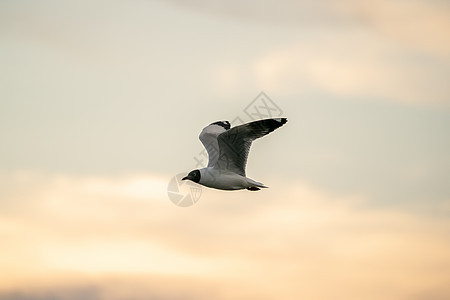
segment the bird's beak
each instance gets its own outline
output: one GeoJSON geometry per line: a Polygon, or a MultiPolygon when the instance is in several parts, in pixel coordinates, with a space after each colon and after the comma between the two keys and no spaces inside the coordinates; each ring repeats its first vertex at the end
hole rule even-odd
{"type": "Polygon", "coordinates": [[[186,177],[185,177],[180,180],[184,180],[189,179],[187,175],[186,177]]]}

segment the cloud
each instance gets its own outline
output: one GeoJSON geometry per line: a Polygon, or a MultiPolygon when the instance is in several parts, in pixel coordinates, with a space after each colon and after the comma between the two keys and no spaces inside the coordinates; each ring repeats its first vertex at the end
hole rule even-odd
{"type": "MultiPolygon", "coordinates": [[[[165,99],[187,98],[206,99],[241,99],[242,95],[262,90],[284,96],[311,92],[328,93],[346,98],[367,98],[425,105],[448,105],[449,88],[446,80],[449,76],[450,41],[446,30],[450,25],[450,10],[446,1],[340,1],[330,0],[318,2],[285,0],[281,1],[183,1],[173,0],[176,6],[143,2],[138,5],[124,5],[117,2],[106,10],[99,4],[94,5],[90,14],[86,15],[84,4],[74,3],[25,7],[5,3],[5,36],[6,70],[11,70],[6,78],[5,97],[27,98],[30,91],[51,100],[47,95],[56,95],[52,101],[60,105],[60,98],[82,100],[96,108],[91,110],[94,116],[103,113],[108,103],[98,99],[140,99],[144,102],[150,97],[165,99]],[[207,16],[199,17],[191,11],[203,11],[207,16]],[[35,76],[34,68],[44,72],[45,76],[35,76]],[[20,58],[24,65],[7,64],[20,58]],[[17,83],[30,87],[22,90],[16,87],[17,83]],[[174,84],[182,94],[172,93],[174,84]],[[120,92],[111,91],[111,86],[116,86],[120,92]],[[84,27],[79,24],[80,16],[84,21],[84,27]],[[230,22],[230,17],[241,21],[230,22]],[[166,14],[173,22],[167,22],[166,14]],[[188,6],[191,10],[180,9],[188,6]]],[[[174,114],[156,101],[144,109],[155,109],[174,114]]],[[[83,105],[73,107],[84,114],[83,105]]],[[[116,131],[123,130],[123,126],[115,126],[116,131]]]]}
{"type": "Polygon", "coordinates": [[[193,0],[187,1],[171,0],[175,3],[188,8],[206,13],[230,17],[243,21],[257,21],[262,23],[294,25],[304,29],[313,27],[320,28],[342,28],[347,30],[358,27],[367,29],[372,32],[404,43],[412,47],[448,57],[450,49],[450,40],[447,36],[447,29],[450,25],[450,6],[444,1],[389,1],[385,0],[381,1],[366,0],[362,1],[348,0],[341,1],[331,0],[318,2],[289,0],[277,1],[270,0],[263,3],[254,0],[242,1],[219,1],[193,0]]]}
{"type": "MultiPolygon", "coordinates": [[[[86,286],[95,287],[94,299],[121,299],[119,295],[133,295],[135,299],[144,299],[150,289],[157,299],[174,299],[179,295],[199,299],[245,299],[251,297],[266,299],[280,298],[391,299],[418,297],[423,294],[444,295],[448,290],[443,289],[450,272],[450,244],[446,236],[450,227],[448,220],[413,215],[397,210],[364,208],[364,196],[338,196],[321,192],[303,182],[273,183],[273,188],[260,193],[238,192],[222,192],[205,189],[199,203],[189,208],[178,208],[162,195],[165,191],[164,177],[150,174],[134,174],[120,177],[107,177],[39,176],[41,184],[27,190],[18,207],[3,213],[0,225],[2,254],[0,267],[8,272],[2,275],[0,289],[6,295],[52,294],[65,296],[57,299],[73,299],[69,295],[86,286]],[[144,189],[141,182],[146,182],[152,189],[144,189]]],[[[19,190],[36,179],[29,175],[17,180],[4,173],[2,178],[9,178],[10,188],[19,190]]]]}
{"type": "Polygon", "coordinates": [[[412,47],[447,58],[447,60],[450,54],[450,39],[448,38],[447,29],[450,25],[450,7],[447,2],[443,1],[349,1],[358,8],[358,12],[373,29],[383,35],[406,44],[412,47]]]}
{"type": "MultiPolygon", "coordinates": [[[[218,15],[240,20],[242,24],[254,23],[273,26],[267,29],[266,39],[273,40],[272,46],[262,42],[261,50],[254,48],[254,57],[242,59],[235,57],[219,62],[213,69],[213,85],[220,94],[240,93],[254,87],[285,96],[312,92],[325,93],[344,98],[392,101],[415,105],[448,106],[450,90],[445,79],[449,77],[450,40],[446,29],[450,27],[450,8],[445,1],[356,1],[352,0],[336,1],[331,0],[319,3],[308,1],[266,1],[262,3],[255,1],[184,1],[172,0],[181,6],[212,15],[218,15]],[[277,30],[276,35],[272,35],[274,23],[277,30]],[[288,39],[279,38],[287,35],[288,39]]],[[[237,48],[250,48],[247,44],[237,48]]]]}
{"type": "Polygon", "coordinates": [[[313,90],[320,91],[346,98],[380,99],[413,104],[442,105],[448,105],[449,88],[442,79],[447,77],[448,73],[445,64],[441,66],[439,61],[406,51],[372,38],[357,34],[345,34],[333,39],[319,39],[313,44],[300,44],[262,56],[254,63],[254,73],[260,84],[275,93],[288,94],[296,93],[300,90],[307,91],[313,90]]]}

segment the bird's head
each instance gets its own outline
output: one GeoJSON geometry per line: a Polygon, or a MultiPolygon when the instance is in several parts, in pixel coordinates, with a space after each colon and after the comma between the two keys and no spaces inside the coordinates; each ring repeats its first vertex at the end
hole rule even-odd
{"type": "Polygon", "coordinates": [[[187,180],[187,179],[192,181],[196,183],[199,183],[201,176],[200,172],[197,168],[197,170],[192,170],[187,176],[182,178],[182,180],[187,180]]]}

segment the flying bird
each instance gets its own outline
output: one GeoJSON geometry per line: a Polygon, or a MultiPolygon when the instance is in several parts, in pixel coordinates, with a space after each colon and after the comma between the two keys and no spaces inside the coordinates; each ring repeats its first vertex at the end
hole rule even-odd
{"type": "Polygon", "coordinates": [[[256,191],[267,187],[263,184],[247,177],[245,172],[246,164],[251,145],[254,140],[266,135],[285,124],[288,120],[285,118],[270,118],[251,122],[231,128],[229,121],[217,121],[205,127],[200,134],[199,138],[207,151],[209,160],[206,168],[198,169],[192,171],[185,177],[181,180],[190,180],[205,186],[222,190],[235,190],[246,189],[252,191],[256,191]]]}

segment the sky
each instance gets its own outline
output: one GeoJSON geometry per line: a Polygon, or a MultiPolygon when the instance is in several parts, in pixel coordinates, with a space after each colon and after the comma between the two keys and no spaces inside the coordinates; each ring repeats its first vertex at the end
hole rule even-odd
{"type": "Polygon", "coordinates": [[[175,0],[157,1],[51,1],[4,0],[0,2],[0,272],[0,300],[233,299],[448,299],[450,295],[450,94],[450,3],[444,0],[238,1],[175,0]],[[169,192],[174,177],[199,167],[198,160],[205,161],[198,135],[203,127],[218,120],[228,120],[235,125],[263,117],[288,117],[288,124],[252,144],[246,175],[270,187],[258,192],[240,191],[226,192],[200,187],[201,196],[195,204],[184,208],[172,203],[169,192]]]}

